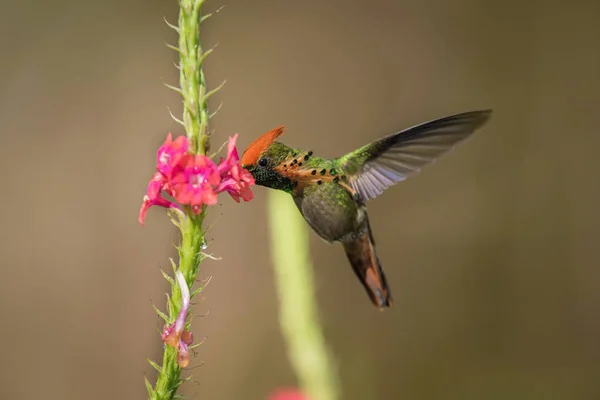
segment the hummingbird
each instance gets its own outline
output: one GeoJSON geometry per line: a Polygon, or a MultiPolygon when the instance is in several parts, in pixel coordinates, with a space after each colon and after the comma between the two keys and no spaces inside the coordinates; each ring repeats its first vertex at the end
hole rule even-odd
{"type": "Polygon", "coordinates": [[[453,115],[423,123],[391,134],[335,159],[321,158],[313,155],[313,151],[293,148],[275,140],[285,132],[285,127],[281,125],[267,132],[250,144],[243,154],[241,160],[242,167],[248,170],[255,179],[255,184],[289,193],[303,217],[317,235],[329,243],[341,242],[350,264],[374,305],[381,310],[392,305],[393,300],[387,280],[375,249],[375,243],[368,217],[366,203],[380,195],[388,188],[421,171],[423,167],[434,162],[438,158],[469,137],[490,118],[491,110],[480,110],[453,115]]]}

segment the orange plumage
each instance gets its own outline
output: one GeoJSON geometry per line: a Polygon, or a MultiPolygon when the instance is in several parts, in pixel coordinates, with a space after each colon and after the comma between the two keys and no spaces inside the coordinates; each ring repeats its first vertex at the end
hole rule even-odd
{"type": "Polygon", "coordinates": [[[255,165],[261,153],[262,153],[280,136],[285,132],[285,125],[281,125],[277,127],[264,134],[250,144],[242,156],[241,162],[243,166],[255,165]]]}

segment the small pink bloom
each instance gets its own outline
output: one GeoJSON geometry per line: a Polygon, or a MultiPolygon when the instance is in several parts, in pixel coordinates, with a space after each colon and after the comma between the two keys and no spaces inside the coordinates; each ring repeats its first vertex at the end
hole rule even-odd
{"type": "Polygon", "coordinates": [[[173,169],[171,182],[174,193],[174,197],[182,204],[188,204],[192,205],[194,212],[199,214],[202,204],[213,205],[217,203],[217,194],[214,189],[221,181],[221,177],[215,164],[207,157],[203,155],[196,155],[186,154],[173,169]]]}
{"type": "Polygon", "coordinates": [[[189,347],[193,342],[193,335],[191,332],[185,331],[185,325],[190,303],[190,295],[188,286],[181,271],[176,271],[176,278],[180,288],[182,300],[182,306],[176,320],[173,324],[164,326],[162,335],[162,339],[165,344],[173,347],[178,350],[178,364],[184,369],[189,363],[189,347]]]}
{"type": "Polygon", "coordinates": [[[238,153],[235,144],[239,134],[235,134],[234,136],[229,138],[227,156],[225,160],[221,160],[218,168],[222,178],[221,184],[216,189],[217,193],[227,191],[236,202],[240,202],[240,197],[245,201],[249,201],[253,199],[253,194],[249,187],[255,184],[254,178],[247,170],[241,167],[238,153]]]}
{"type": "Polygon", "coordinates": [[[171,192],[167,181],[165,177],[161,172],[156,172],[150,181],[147,188],[147,193],[144,197],[138,220],[141,225],[144,226],[144,219],[149,208],[155,205],[167,208],[175,208],[179,209],[179,206],[162,197],[161,191],[164,190],[168,193],[171,192]]]}
{"type": "Polygon", "coordinates": [[[168,183],[166,177],[161,173],[157,171],[152,177],[147,187],[147,196],[153,199],[157,197],[161,196],[161,191],[163,190],[163,186],[166,186],[168,183]]]}
{"type": "Polygon", "coordinates": [[[174,167],[187,152],[189,145],[187,137],[183,136],[179,136],[173,142],[171,133],[169,133],[163,145],[158,149],[157,156],[157,162],[156,169],[168,178],[169,178],[174,167]]]}
{"type": "Polygon", "coordinates": [[[245,201],[249,201],[253,199],[253,194],[249,186],[255,183],[254,182],[253,177],[251,183],[243,180],[241,181],[237,181],[232,177],[228,177],[222,181],[217,190],[218,193],[225,191],[227,191],[234,200],[239,203],[240,201],[240,197],[245,201]]]}
{"type": "Polygon", "coordinates": [[[309,400],[303,393],[296,389],[290,388],[288,389],[279,389],[270,396],[268,400],[309,400]]]}
{"type": "Polygon", "coordinates": [[[239,157],[237,149],[235,145],[238,137],[237,132],[234,136],[229,138],[227,150],[227,156],[225,160],[221,160],[218,168],[222,177],[229,173],[238,181],[240,180],[240,173],[242,169],[239,163],[239,157]]]}

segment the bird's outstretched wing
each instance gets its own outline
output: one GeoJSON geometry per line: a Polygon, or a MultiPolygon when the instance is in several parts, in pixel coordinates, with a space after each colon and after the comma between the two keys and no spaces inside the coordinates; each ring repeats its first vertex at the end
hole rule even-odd
{"type": "Polygon", "coordinates": [[[348,177],[348,183],[354,191],[358,193],[363,201],[367,201],[376,197],[389,187],[420,171],[422,167],[435,161],[438,157],[452,149],[456,145],[467,138],[487,121],[491,114],[491,110],[480,110],[449,116],[424,123],[387,136],[362,147],[355,151],[344,156],[339,159],[339,164],[348,177]]]}

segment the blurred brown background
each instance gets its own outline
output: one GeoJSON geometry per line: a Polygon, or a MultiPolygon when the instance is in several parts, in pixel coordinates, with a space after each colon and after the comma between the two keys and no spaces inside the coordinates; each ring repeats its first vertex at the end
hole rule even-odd
{"type": "MultiPolygon", "coordinates": [[[[289,127],[285,140],[289,145],[313,148],[318,155],[337,156],[393,131],[448,114],[489,107],[496,110],[491,122],[467,143],[416,178],[402,183],[371,203],[370,213],[380,256],[395,295],[395,307],[381,314],[371,305],[350,269],[340,246],[328,246],[311,233],[319,289],[318,298],[328,340],[338,360],[346,399],[600,399],[600,274],[598,258],[600,186],[598,176],[600,61],[600,4],[596,1],[346,1],[210,1],[210,10],[225,3],[226,9],[205,26],[204,45],[220,44],[206,66],[209,86],[229,80],[212,105],[225,104],[212,124],[215,146],[237,131],[242,149],[257,135],[283,122],[289,127]]],[[[163,45],[176,39],[161,18],[176,21],[177,2],[128,0],[95,2],[39,1],[1,2],[0,125],[0,160],[3,176],[0,299],[2,358],[0,365],[0,399],[144,399],[143,375],[156,376],[144,359],[160,357],[159,321],[151,305],[163,306],[166,286],[158,267],[167,268],[176,234],[162,211],[151,209],[145,230],[137,224],[139,206],[154,165],[154,153],[168,131],[182,132],[168,115],[167,105],[179,114],[181,100],[161,83],[176,83],[175,54],[163,45]]],[[[238,205],[226,197],[212,215],[221,217],[209,236],[212,250],[224,260],[202,264],[202,270],[214,276],[196,313],[211,313],[194,321],[194,335],[208,338],[193,361],[195,382],[185,384],[183,394],[198,399],[262,399],[276,387],[295,384],[279,332],[265,221],[265,189],[257,188],[254,202],[238,205]]]]}

